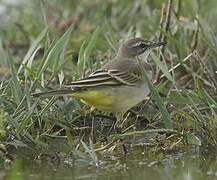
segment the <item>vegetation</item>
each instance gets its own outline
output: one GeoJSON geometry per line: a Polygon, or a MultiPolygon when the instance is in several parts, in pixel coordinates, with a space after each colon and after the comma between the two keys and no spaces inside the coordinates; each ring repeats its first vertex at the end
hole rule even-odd
{"type": "Polygon", "coordinates": [[[0,15],[0,75],[1,82],[0,91],[0,113],[1,161],[3,166],[6,159],[14,160],[14,155],[24,149],[35,157],[46,154],[54,155],[58,162],[59,156],[55,154],[60,151],[65,157],[72,156],[76,159],[84,159],[98,166],[100,155],[108,151],[118,152],[122,150],[122,137],[130,152],[136,147],[140,148],[149,147],[150,152],[165,153],[196,146],[202,149],[216,149],[217,145],[217,66],[216,59],[217,53],[216,22],[216,1],[195,0],[175,1],[148,0],[134,1],[129,0],[121,1],[110,0],[106,1],[95,0],[65,1],[20,1],[20,4],[10,4],[7,0],[2,0],[0,6],[5,7],[5,12],[0,15]],[[33,92],[59,88],[63,84],[83,77],[91,73],[114,56],[121,41],[127,38],[138,36],[153,40],[167,40],[167,48],[152,52],[149,62],[153,64],[156,82],[149,82],[151,89],[150,97],[131,110],[125,115],[124,134],[118,134],[112,129],[116,118],[111,114],[91,109],[72,97],[54,97],[43,99],[38,99],[31,96],[33,92]],[[6,10],[9,16],[5,16],[6,10]]]}

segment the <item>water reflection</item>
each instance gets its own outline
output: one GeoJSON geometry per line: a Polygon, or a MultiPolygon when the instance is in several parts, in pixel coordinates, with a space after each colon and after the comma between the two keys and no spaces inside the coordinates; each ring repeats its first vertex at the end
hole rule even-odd
{"type": "MultiPolygon", "coordinates": [[[[216,157],[212,155],[202,155],[198,153],[193,152],[183,153],[176,153],[172,155],[164,155],[164,157],[161,155],[153,156],[147,153],[138,152],[132,153],[125,158],[121,157],[116,157],[108,156],[103,159],[99,167],[95,167],[88,164],[83,161],[78,161],[73,163],[69,159],[65,159],[61,165],[57,165],[50,163],[46,160],[45,162],[36,160],[24,160],[19,162],[20,164],[15,176],[21,176],[22,179],[53,179],[51,180],[60,179],[98,179],[102,180],[111,179],[124,179],[129,180],[133,179],[164,180],[181,180],[185,179],[189,180],[194,179],[198,180],[211,179],[217,179],[217,164],[216,157]]],[[[7,178],[11,172],[12,174],[12,170],[7,172],[7,178]]]]}

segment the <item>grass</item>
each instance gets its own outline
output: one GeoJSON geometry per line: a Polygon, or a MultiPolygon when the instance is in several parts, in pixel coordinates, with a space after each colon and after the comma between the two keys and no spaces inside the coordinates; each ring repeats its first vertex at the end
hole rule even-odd
{"type": "Polygon", "coordinates": [[[155,68],[157,83],[148,82],[151,88],[150,100],[145,100],[126,115],[125,132],[121,137],[126,137],[125,141],[133,144],[145,136],[150,137],[150,143],[152,148],[163,152],[185,148],[193,145],[205,149],[209,148],[216,149],[217,145],[217,102],[216,89],[217,85],[216,40],[215,8],[217,4],[215,0],[205,1],[180,0],[172,2],[169,29],[160,26],[160,18],[163,23],[168,23],[165,17],[161,17],[161,8],[168,5],[159,0],[147,1],[128,1],[99,1],[95,2],[81,1],[79,5],[76,1],[56,1],[52,4],[46,1],[30,1],[24,11],[24,4],[11,5],[2,0],[1,4],[11,9],[10,19],[0,27],[0,76],[1,80],[0,95],[0,124],[1,143],[5,153],[1,154],[2,160],[7,159],[11,148],[29,148],[38,154],[46,152],[54,152],[59,151],[63,152],[68,156],[72,154],[79,158],[89,157],[97,167],[99,160],[94,150],[110,150],[120,146],[119,140],[120,136],[113,131],[114,117],[110,114],[97,111],[91,112],[89,107],[84,105],[72,97],[47,98],[40,100],[32,97],[31,93],[39,90],[43,91],[58,88],[63,84],[88,75],[114,56],[120,41],[129,37],[141,36],[147,39],[157,39],[161,36],[167,39],[168,43],[163,53],[153,52],[150,61],[155,68]],[[170,72],[169,70],[179,63],[181,65],[170,72]]]}

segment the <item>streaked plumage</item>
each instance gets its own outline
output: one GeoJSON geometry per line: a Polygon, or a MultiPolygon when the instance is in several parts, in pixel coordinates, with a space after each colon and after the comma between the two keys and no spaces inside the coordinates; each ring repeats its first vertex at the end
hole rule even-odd
{"type": "Polygon", "coordinates": [[[96,71],[85,78],[84,79],[69,83],[70,84],[64,85],[67,87],[92,87],[110,85],[110,86],[123,85],[127,85],[131,86],[135,85],[135,82],[138,81],[138,77],[137,77],[133,74],[131,74],[126,71],[121,71],[114,69],[110,69],[112,70],[100,70],[96,71]]]}

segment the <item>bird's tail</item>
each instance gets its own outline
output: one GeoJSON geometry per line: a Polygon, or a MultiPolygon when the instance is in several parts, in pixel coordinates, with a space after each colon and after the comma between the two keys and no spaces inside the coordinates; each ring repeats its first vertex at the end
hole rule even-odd
{"type": "Polygon", "coordinates": [[[63,95],[67,94],[65,95],[70,94],[71,94],[75,91],[72,89],[60,89],[58,90],[53,90],[45,92],[32,93],[31,95],[34,97],[42,97],[57,96],[63,95]]]}

